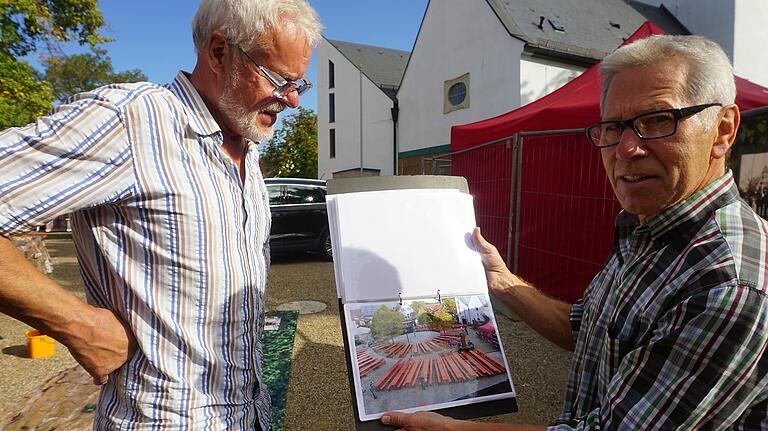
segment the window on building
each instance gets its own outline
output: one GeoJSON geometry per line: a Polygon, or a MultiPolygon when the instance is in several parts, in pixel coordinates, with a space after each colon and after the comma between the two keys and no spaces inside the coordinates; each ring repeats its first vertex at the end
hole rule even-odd
{"type": "Polygon", "coordinates": [[[336,136],[335,129],[330,129],[329,142],[330,153],[329,155],[331,159],[335,158],[336,156],[336,136]]]}
{"type": "Polygon", "coordinates": [[[467,91],[466,86],[463,82],[459,82],[452,85],[449,89],[449,100],[450,104],[455,106],[461,104],[465,100],[467,91]]]}
{"type": "Polygon", "coordinates": [[[444,82],[444,114],[446,114],[456,110],[470,108],[470,88],[469,73],[468,73],[458,77],[444,82]]]}
{"type": "Polygon", "coordinates": [[[333,93],[329,94],[329,122],[331,123],[335,122],[335,95],[336,94],[333,93]]]}
{"type": "Polygon", "coordinates": [[[335,88],[335,67],[333,62],[329,60],[328,62],[329,80],[329,89],[335,88]]]}

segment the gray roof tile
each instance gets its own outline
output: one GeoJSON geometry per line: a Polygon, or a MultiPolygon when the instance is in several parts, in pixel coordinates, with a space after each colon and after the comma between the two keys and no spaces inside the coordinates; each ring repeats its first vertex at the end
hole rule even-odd
{"type": "Polygon", "coordinates": [[[684,27],[665,9],[646,5],[633,0],[629,1],[623,0],[486,0],[511,35],[524,41],[533,51],[544,52],[554,56],[566,56],[579,58],[587,62],[599,60],[612,51],[646,21],[650,20],[666,31],[672,33],[687,33],[684,27]],[[560,23],[565,31],[557,31],[551,21],[560,23]]]}
{"type": "Polygon", "coordinates": [[[389,95],[389,93],[394,94],[399,86],[411,52],[359,44],[336,40],[327,40],[351,62],[356,66],[373,82],[389,95]]]}

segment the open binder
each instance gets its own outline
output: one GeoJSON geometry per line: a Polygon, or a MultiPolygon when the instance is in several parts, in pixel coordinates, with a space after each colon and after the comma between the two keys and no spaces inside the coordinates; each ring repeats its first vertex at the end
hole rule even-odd
{"type": "Polygon", "coordinates": [[[471,196],[453,189],[407,189],[336,194],[327,196],[328,213],[334,257],[334,266],[351,391],[358,429],[386,429],[378,420],[385,411],[408,411],[431,410],[457,418],[471,418],[517,411],[514,387],[498,333],[481,260],[472,243],[471,234],[476,224],[471,196]]]}

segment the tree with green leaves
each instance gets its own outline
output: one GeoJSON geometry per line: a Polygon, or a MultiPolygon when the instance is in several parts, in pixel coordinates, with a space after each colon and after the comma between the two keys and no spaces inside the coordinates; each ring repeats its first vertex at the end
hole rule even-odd
{"type": "Polygon", "coordinates": [[[282,127],[275,131],[275,135],[266,145],[261,156],[261,168],[265,177],[282,177],[317,178],[317,119],[315,113],[310,109],[300,107],[298,113],[287,116],[282,123],[282,127]]]}
{"type": "Polygon", "coordinates": [[[97,0],[0,0],[0,129],[29,123],[50,109],[54,97],[53,90],[50,84],[42,80],[38,73],[26,62],[19,59],[37,50],[39,43],[50,47],[59,42],[68,41],[75,41],[93,46],[109,40],[100,36],[99,30],[104,24],[104,20],[97,6],[97,0]]]}
{"type": "Polygon", "coordinates": [[[0,52],[0,130],[13,126],[23,125],[46,113],[50,108],[54,97],[51,85],[47,82],[40,80],[37,72],[26,62],[18,61],[5,52],[0,52]]]}
{"type": "Polygon", "coordinates": [[[421,322],[417,319],[419,315],[425,307],[425,302],[417,300],[414,301],[410,302],[410,304],[409,305],[413,312],[413,315],[416,319],[418,323],[422,324],[425,322],[421,322]]]}
{"type": "Polygon", "coordinates": [[[90,61],[107,52],[97,49],[98,44],[111,41],[98,33],[105,23],[97,4],[97,0],[0,0],[0,130],[13,126],[20,126],[33,121],[50,109],[54,100],[61,100],[70,94],[63,94],[71,89],[70,93],[89,89],[107,82],[132,81],[145,78],[134,70],[121,74],[114,73],[111,68],[111,62],[107,56],[96,62],[90,61]],[[64,56],[58,47],[59,42],[71,42],[92,46],[94,55],[64,56]],[[43,59],[47,66],[43,75],[22,58],[41,48],[49,54],[43,59]],[[77,63],[85,63],[84,67],[73,67],[77,63]],[[86,69],[93,66],[93,70],[86,69]]]}
{"type": "Polygon", "coordinates": [[[442,303],[446,312],[454,316],[457,314],[457,309],[456,302],[454,298],[447,298],[442,301],[442,303]]]}
{"type": "Polygon", "coordinates": [[[110,40],[99,35],[99,30],[105,23],[97,4],[97,0],[0,0],[0,51],[17,58],[22,57],[36,50],[38,44],[54,44],[59,42],[76,41],[82,45],[87,44],[94,46],[110,40]]]}
{"type": "Polygon", "coordinates": [[[405,333],[404,316],[399,312],[390,308],[385,305],[381,305],[374,313],[369,327],[374,338],[375,339],[379,339],[390,338],[394,344],[394,337],[405,333]]]}
{"type": "Polygon", "coordinates": [[[453,316],[444,309],[440,309],[432,315],[432,321],[430,325],[433,330],[440,331],[451,329],[454,323],[453,316]]]}
{"type": "Polygon", "coordinates": [[[147,77],[138,69],[121,72],[115,72],[110,58],[105,50],[101,48],[93,48],[92,53],[70,55],[52,56],[44,58],[45,73],[44,77],[51,85],[55,100],[63,101],[72,94],[83,92],[111,83],[147,81],[147,77]]]}
{"type": "Polygon", "coordinates": [[[447,299],[442,302],[442,307],[432,312],[429,307],[423,306],[417,313],[416,318],[419,324],[428,325],[432,331],[440,331],[449,329],[453,326],[456,307],[454,299],[447,299]],[[453,309],[453,313],[448,312],[451,306],[453,309]],[[449,305],[445,305],[447,301],[449,305]]]}

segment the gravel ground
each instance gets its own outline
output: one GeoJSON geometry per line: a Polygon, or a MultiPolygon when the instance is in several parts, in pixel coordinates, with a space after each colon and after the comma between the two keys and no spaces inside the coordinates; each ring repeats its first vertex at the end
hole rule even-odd
{"type": "MultiPolygon", "coordinates": [[[[2,377],[0,381],[0,412],[11,406],[25,394],[34,389],[59,371],[70,367],[76,363],[65,347],[57,342],[55,346],[55,355],[49,358],[31,359],[27,357],[27,351],[25,331],[31,329],[28,325],[2,314],[0,314],[0,346],[0,373],[2,377]]],[[[71,241],[66,239],[47,239],[45,242],[52,259],[55,271],[49,275],[56,280],[61,286],[84,298],[77,261],[74,255],[74,248],[71,241]]]]}
{"type": "MultiPolygon", "coordinates": [[[[267,307],[274,310],[281,304],[300,300],[319,301],[329,306],[318,314],[304,314],[299,317],[293,355],[292,373],[290,378],[285,422],[287,430],[348,430],[354,428],[352,406],[345,364],[332,264],[310,255],[274,256],[267,294],[267,307]]],[[[551,345],[534,334],[522,323],[497,315],[499,330],[517,392],[519,412],[485,419],[511,423],[546,423],[557,415],[561,407],[570,354],[551,345]]],[[[73,365],[74,361],[64,347],[57,343],[56,355],[51,358],[33,360],[26,358],[24,331],[28,326],[0,314],[0,351],[0,374],[0,417],[12,411],[25,394],[34,390],[53,375],[73,365]]],[[[72,243],[65,239],[47,239],[46,243],[54,261],[53,279],[82,297],[82,289],[72,243]]],[[[37,409],[49,409],[55,407],[43,405],[37,409]]]]}

